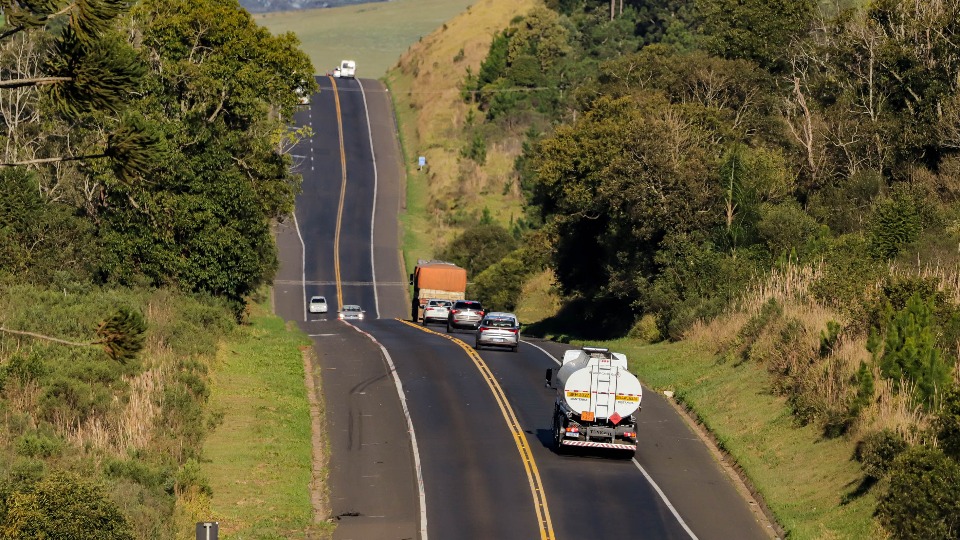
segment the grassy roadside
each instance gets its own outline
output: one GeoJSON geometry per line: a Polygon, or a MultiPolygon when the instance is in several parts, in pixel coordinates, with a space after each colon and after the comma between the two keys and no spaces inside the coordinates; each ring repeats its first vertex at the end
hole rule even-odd
{"type": "Polygon", "coordinates": [[[222,422],[205,441],[202,469],[213,491],[210,507],[213,519],[219,521],[222,538],[273,539],[323,538],[332,533],[332,525],[314,524],[310,490],[312,475],[311,416],[304,383],[304,369],[301,348],[310,346],[310,342],[302,333],[288,329],[281,318],[268,313],[268,305],[254,305],[249,325],[240,328],[221,344],[212,373],[211,408],[222,416],[222,422]]]}

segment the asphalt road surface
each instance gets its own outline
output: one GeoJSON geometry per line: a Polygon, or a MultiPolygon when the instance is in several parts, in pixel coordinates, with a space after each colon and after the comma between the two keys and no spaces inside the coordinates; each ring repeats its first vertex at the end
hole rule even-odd
{"type": "Polygon", "coordinates": [[[406,278],[400,266],[398,224],[402,187],[402,170],[388,94],[378,81],[319,78],[321,91],[295,118],[300,125],[312,125],[314,136],[299,143],[294,152],[304,183],[294,219],[280,225],[276,231],[282,264],[273,290],[276,312],[299,325],[313,337],[321,374],[330,448],[330,512],[338,522],[335,539],[485,539],[541,538],[760,539],[773,537],[703,443],[663,397],[646,390],[639,426],[639,448],[634,458],[582,452],[560,455],[553,450],[551,433],[554,390],[544,387],[544,373],[562,354],[563,345],[526,340],[516,353],[488,349],[477,354],[456,339],[472,344],[470,332],[447,335],[441,326],[422,327],[397,320],[406,316],[406,278]],[[360,304],[366,311],[366,319],[351,325],[336,319],[335,309],[344,304],[360,304]],[[326,295],[332,312],[324,315],[306,314],[305,299],[314,294],[326,295]]]}

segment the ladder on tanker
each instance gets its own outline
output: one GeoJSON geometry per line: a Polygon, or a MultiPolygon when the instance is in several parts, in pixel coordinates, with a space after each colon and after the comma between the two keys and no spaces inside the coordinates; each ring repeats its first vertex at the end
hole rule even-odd
{"type": "Polygon", "coordinates": [[[611,357],[608,355],[599,356],[599,362],[591,366],[591,410],[595,411],[595,415],[598,420],[609,418],[611,411],[614,407],[614,403],[616,391],[616,371],[611,364],[611,357]]]}

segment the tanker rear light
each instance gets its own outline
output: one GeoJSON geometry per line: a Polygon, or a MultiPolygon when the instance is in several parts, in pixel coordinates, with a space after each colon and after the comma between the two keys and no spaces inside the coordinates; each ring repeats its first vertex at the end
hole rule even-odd
{"type": "Polygon", "coordinates": [[[638,435],[634,432],[625,432],[623,435],[628,438],[634,438],[634,440],[637,436],[638,435]]]}
{"type": "Polygon", "coordinates": [[[579,433],[579,426],[567,426],[565,429],[567,433],[579,433]]]}

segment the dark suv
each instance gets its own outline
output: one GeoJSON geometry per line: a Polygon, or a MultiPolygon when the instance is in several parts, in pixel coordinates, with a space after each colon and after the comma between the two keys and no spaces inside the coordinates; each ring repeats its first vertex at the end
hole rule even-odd
{"type": "Polygon", "coordinates": [[[476,329],[479,325],[484,316],[485,312],[480,302],[469,300],[457,300],[450,309],[447,321],[447,333],[451,332],[455,329],[462,328],[476,329]]]}

